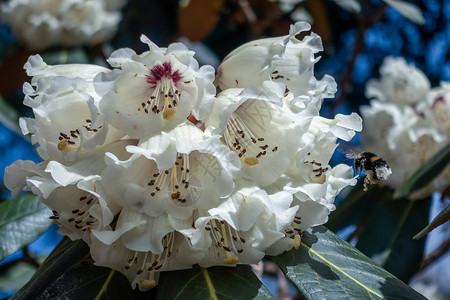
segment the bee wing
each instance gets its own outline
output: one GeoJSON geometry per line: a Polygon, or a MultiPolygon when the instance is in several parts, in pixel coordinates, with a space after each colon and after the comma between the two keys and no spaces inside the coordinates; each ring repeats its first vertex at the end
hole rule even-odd
{"type": "Polygon", "coordinates": [[[338,151],[339,151],[344,154],[345,154],[346,159],[353,159],[353,160],[358,158],[361,152],[354,148],[348,145],[344,144],[339,144],[338,151]]]}

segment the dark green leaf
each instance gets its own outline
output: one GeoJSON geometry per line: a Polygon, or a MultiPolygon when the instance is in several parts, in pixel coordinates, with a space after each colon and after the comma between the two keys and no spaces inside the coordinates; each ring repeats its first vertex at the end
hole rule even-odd
{"type": "Polygon", "coordinates": [[[0,97],[0,122],[10,129],[20,134],[21,135],[22,134],[18,124],[19,118],[19,113],[5,101],[4,100],[4,99],[0,97]]]}
{"type": "Polygon", "coordinates": [[[36,270],[36,268],[30,264],[22,261],[16,261],[15,263],[10,265],[4,272],[0,273],[0,290],[5,294],[11,295],[21,288],[33,275],[36,270]]]}
{"type": "Polygon", "coordinates": [[[270,258],[278,264],[287,277],[303,295],[307,299],[426,299],[401,281],[375,263],[359,251],[328,230],[323,225],[305,231],[299,249],[289,251],[281,255],[270,258]]]}
{"type": "Polygon", "coordinates": [[[430,158],[395,192],[394,197],[396,199],[406,197],[416,191],[425,186],[433,180],[446,166],[450,161],[450,143],[430,158]]]}
{"type": "Polygon", "coordinates": [[[376,200],[386,198],[391,192],[388,187],[370,186],[368,191],[363,191],[363,180],[359,180],[358,184],[348,193],[346,197],[337,204],[337,209],[330,214],[329,220],[326,224],[326,227],[335,232],[351,224],[360,224],[371,212],[376,204],[376,200]]]}
{"type": "Polygon", "coordinates": [[[162,272],[159,281],[157,293],[157,299],[169,299],[173,300],[178,299],[243,299],[275,299],[262,283],[258,279],[249,266],[240,265],[236,267],[219,267],[203,268],[196,266],[192,269],[179,271],[167,272],[162,272]]]}
{"type": "Polygon", "coordinates": [[[73,48],[71,49],[65,49],[50,51],[48,51],[42,54],[42,57],[45,62],[50,65],[62,64],[81,63],[89,63],[89,58],[84,48],[73,48]]]}
{"type": "Polygon", "coordinates": [[[385,201],[377,203],[360,234],[356,248],[357,248],[391,273],[407,283],[417,270],[423,258],[425,242],[424,240],[416,241],[411,239],[415,233],[425,226],[428,221],[430,203],[430,199],[419,201],[409,201],[405,200],[395,201],[388,199],[385,201]]]}
{"type": "Polygon", "coordinates": [[[421,238],[437,227],[441,225],[450,220],[450,205],[449,205],[437,216],[431,221],[431,223],[426,226],[426,227],[413,237],[414,240],[419,239],[421,238]]]}
{"type": "Polygon", "coordinates": [[[360,3],[356,0],[333,0],[335,3],[345,10],[352,13],[360,13],[361,9],[361,7],[360,3]]]}
{"type": "Polygon", "coordinates": [[[111,269],[102,267],[95,266],[89,255],[89,247],[81,240],[73,242],[67,238],[57,247],[38,270],[31,280],[16,294],[10,299],[93,299],[97,297],[100,299],[150,299],[151,292],[144,293],[132,289],[128,279],[118,272],[111,273],[111,269]],[[101,294],[102,287],[104,290],[101,294]]]}
{"type": "Polygon", "coordinates": [[[50,210],[45,205],[38,201],[37,197],[32,194],[25,194],[13,200],[6,201],[0,204],[0,260],[4,259],[7,256],[19,250],[28,244],[33,241],[49,228],[52,222],[49,218],[52,214],[50,210]]]}

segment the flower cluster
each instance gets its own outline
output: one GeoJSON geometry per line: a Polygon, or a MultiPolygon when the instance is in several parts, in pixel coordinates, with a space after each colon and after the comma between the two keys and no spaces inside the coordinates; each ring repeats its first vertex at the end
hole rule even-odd
{"type": "Polygon", "coordinates": [[[110,38],[114,33],[121,18],[120,8],[126,3],[122,0],[11,0],[0,7],[2,20],[10,26],[17,37],[30,48],[38,50],[44,49],[54,46],[70,46],[91,45],[100,43],[110,38]]]}
{"type": "Polygon", "coordinates": [[[295,36],[311,29],[307,22],[292,25],[288,36],[253,41],[232,52],[219,67],[217,78],[221,91],[216,96],[215,71],[211,66],[199,66],[192,53],[181,43],[172,44],[167,48],[160,48],[143,35],[141,39],[151,49],[139,55],[130,49],[119,49],[107,60],[113,69],[90,65],[67,65],[49,66],[38,56],[31,56],[24,68],[33,79],[24,85],[25,103],[34,110],[34,118],[22,118],[20,124],[24,134],[30,134],[44,162],[18,161],[7,168],[5,184],[15,194],[22,190],[30,190],[54,211],[52,219],[61,226],[60,232],[74,239],[81,238],[89,244],[95,264],[115,269],[126,275],[134,287],[146,290],[156,285],[161,271],[191,268],[194,263],[203,266],[247,264],[257,263],[265,254],[276,255],[299,245],[302,232],[309,227],[325,223],[333,206],[334,197],[345,187],[356,183],[352,168],[346,165],[329,166],[329,161],[337,145],[337,138],[349,141],[362,126],[359,115],[337,115],[333,120],[318,116],[322,101],[334,95],[337,87],[332,77],[326,76],[320,81],[313,76],[314,55],[322,49],[320,37],[312,33],[299,40],[295,36]]]}
{"type": "MultiPolygon", "coordinates": [[[[392,175],[387,182],[396,189],[402,184],[428,159],[434,154],[447,145],[450,139],[450,87],[448,83],[442,83],[439,87],[431,88],[430,82],[424,74],[412,64],[407,64],[403,58],[387,57],[380,69],[380,80],[373,79],[369,81],[366,90],[367,97],[374,98],[369,106],[365,106],[361,108],[365,126],[372,129],[362,132],[364,146],[384,158],[392,169],[392,175]]],[[[428,186],[416,193],[413,198],[424,197],[432,192],[441,190],[447,186],[450,181],[450,169],[448,165],[437,178],[428,186]]]]}

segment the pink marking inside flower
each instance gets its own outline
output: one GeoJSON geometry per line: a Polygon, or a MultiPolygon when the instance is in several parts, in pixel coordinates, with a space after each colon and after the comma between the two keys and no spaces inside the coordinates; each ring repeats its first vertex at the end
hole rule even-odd
{"type": "Polygon", "coordinates": [[[182,77],[179,71],[180,70],[173,71],[170,62],[165,62],[161,65],[157,65],[153,67],[150,71],[150,75],[145,75],[146,79],[147,82],[155,86],[156,86],[159,81],[163,78],[171,79],[175,85],[176,86],[179,81],[180,81],[182,77]]]}
{"type": "Polygon", "coordinates": [[[432,106],[434,109],[436,105],[441,104],[445,104],[446,101],[444,100],[446,100],[444,96],[440,95],[441,96],[436,97],[432,105],[432,106]]]}

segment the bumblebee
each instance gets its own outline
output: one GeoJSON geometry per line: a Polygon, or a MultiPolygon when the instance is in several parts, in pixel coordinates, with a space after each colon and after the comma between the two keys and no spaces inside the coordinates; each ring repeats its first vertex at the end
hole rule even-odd
{"type": "Polygon", "coordinates": [[[364,192],[368,189],[368,184],[375,184],[382,180],[387,180],[392,173],[392,171],[385,160],[373,153],[364,151],[359,153],[351,149],[347,149],[346,158],[354,160],[354,167],[357,172],[359,177],[364,170],[367,175],[364,181],[364,192]]]}

